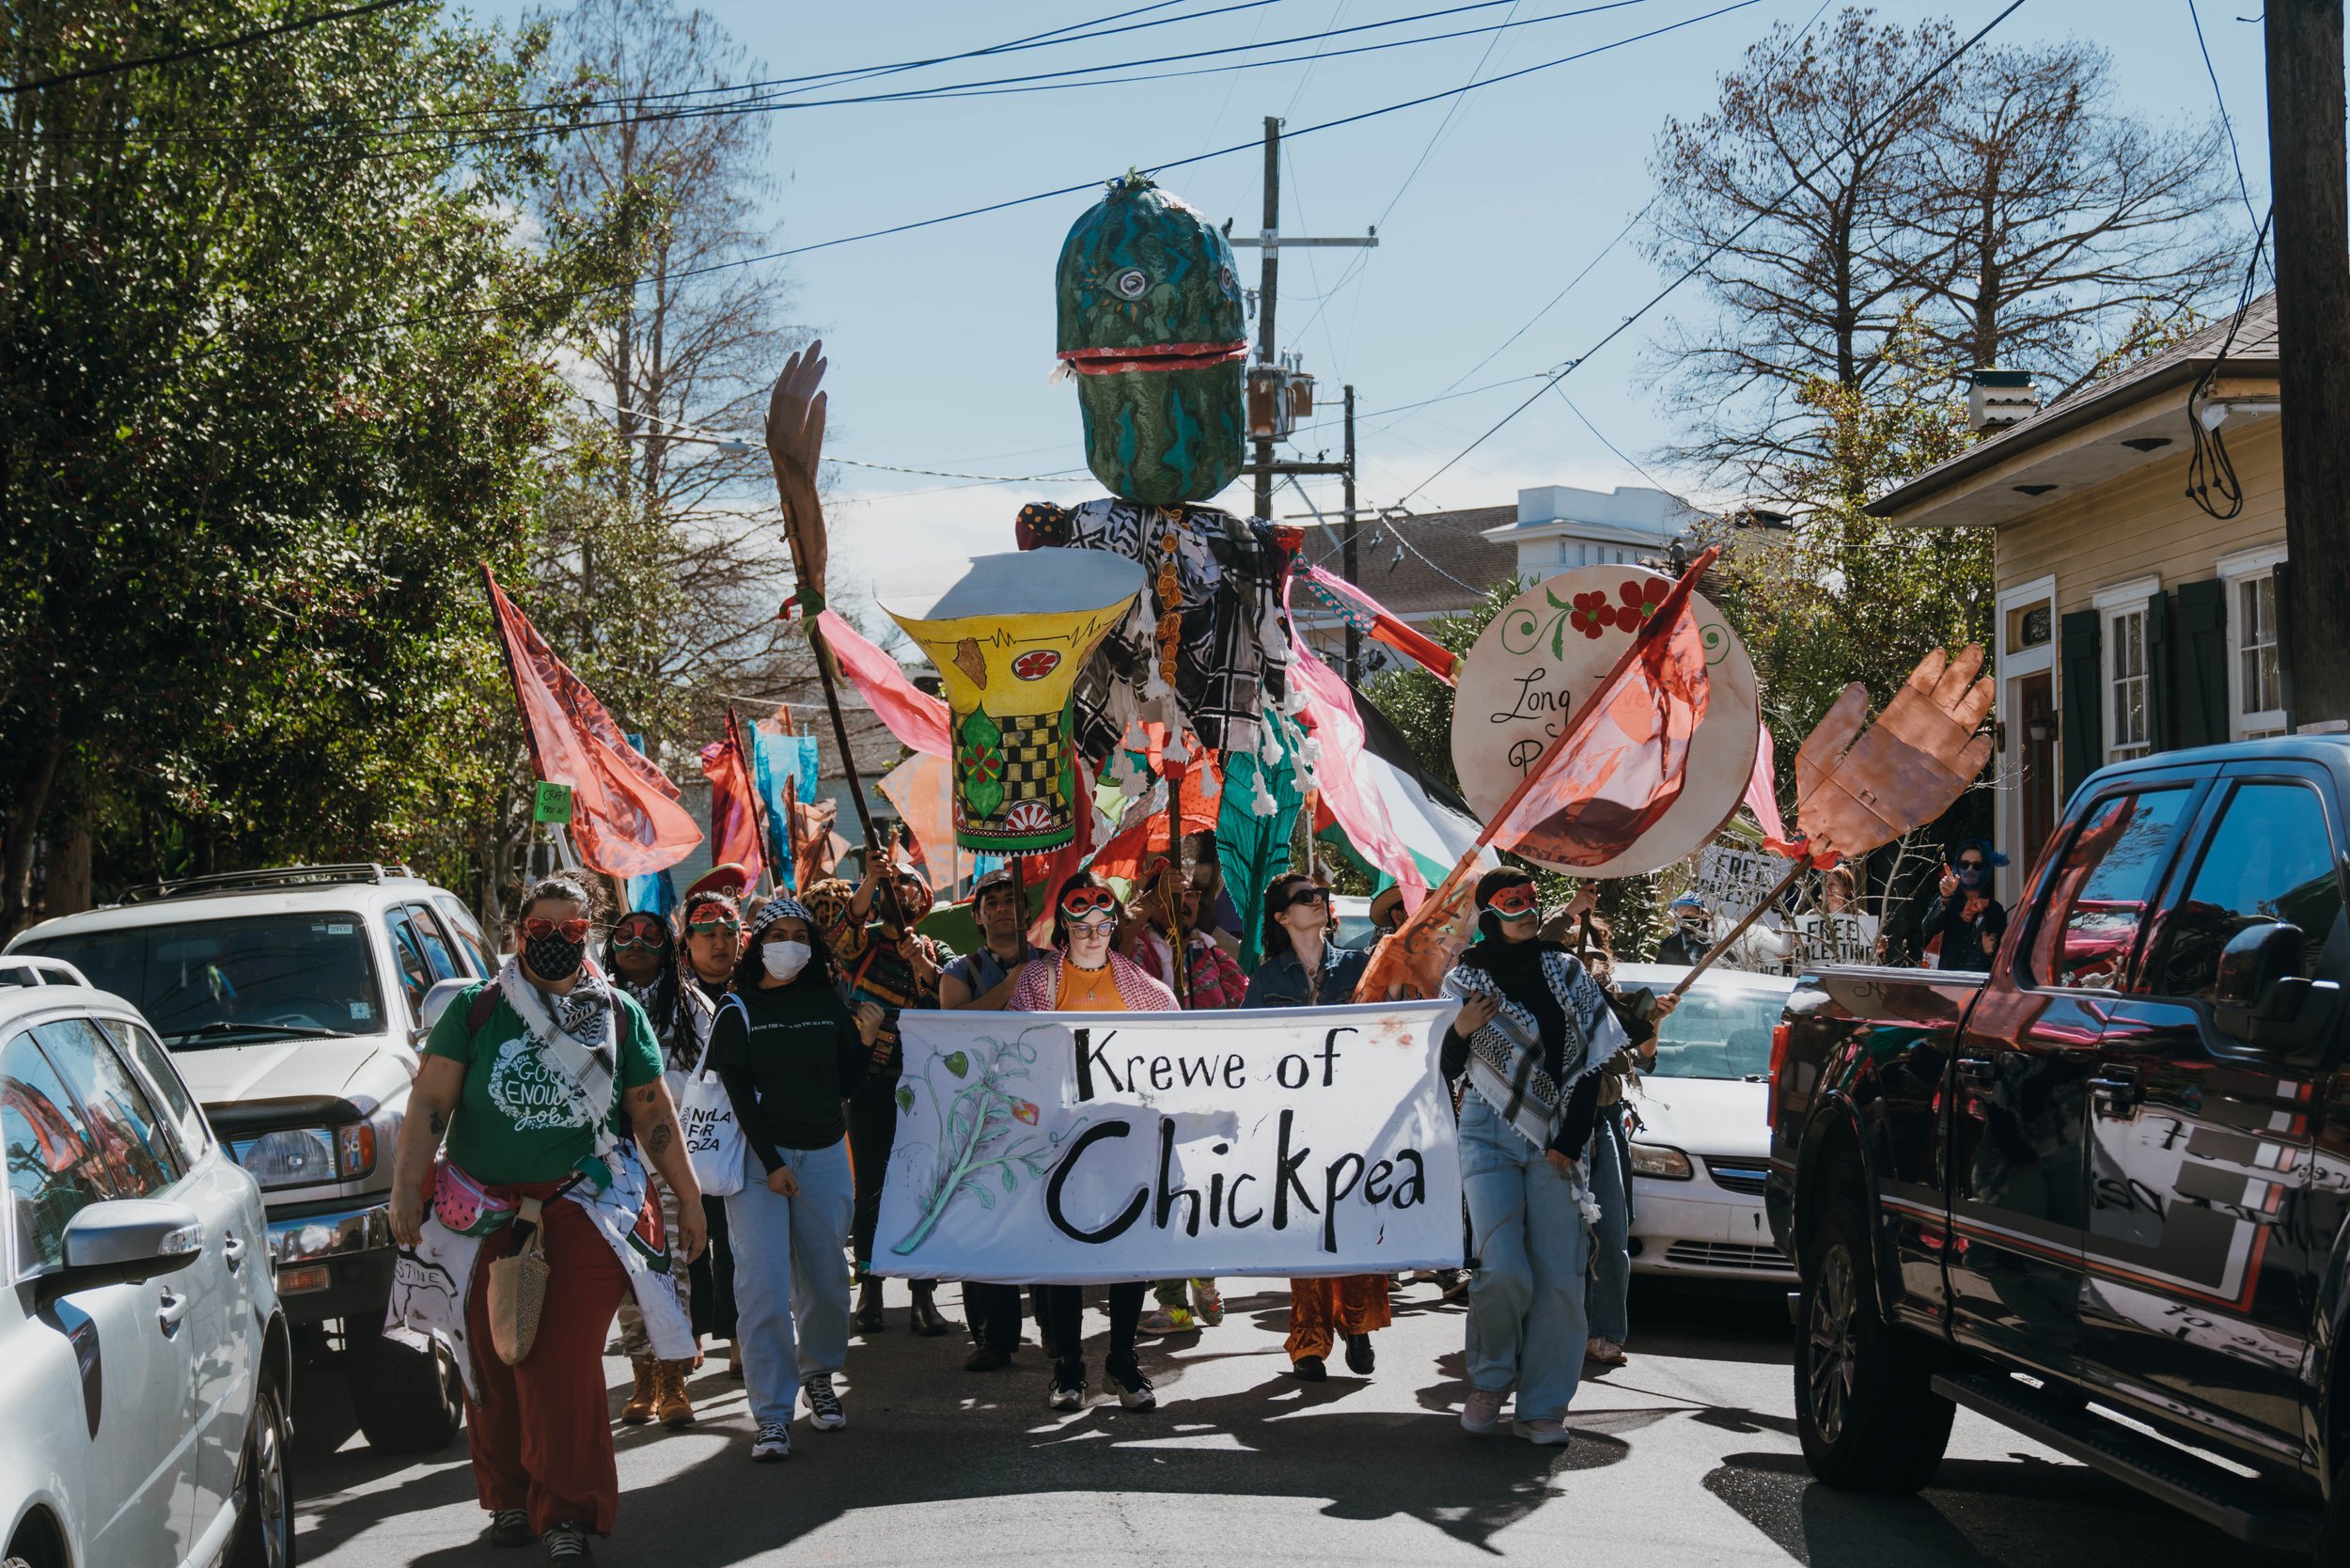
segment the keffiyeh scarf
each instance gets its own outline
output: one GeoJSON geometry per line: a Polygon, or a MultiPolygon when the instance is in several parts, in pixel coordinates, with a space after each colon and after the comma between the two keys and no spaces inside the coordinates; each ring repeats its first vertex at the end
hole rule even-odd
{"type": "Polygon", "coordinates": [[[1478,965],[1458,963],[1446,976],[1440,993],[1459,998],[1487,994],[1501,1005],[1494,1019],[1470,1037],[1468,1083],[1504,1121],[1537,1149],[1548,1149],[1564,1118],[1567,1102],[1583,1077],[1598,1071],[1630,1043],[1600,987],[1571,953],[1554,949],[1541,954],[1541,974],[1566,1018],[1567,1031],[1557,1078],[1543,1069],[1544,1049],[1539,1024],[1530,1011],[1509,999],[1493,975],[1478,965]]]}
{"type": "Polygon", "coordinates": [[[542,992],[523,974],[518,958],[508,958],[495,981],[505,1001],[517,1014],[574,1112],[594,1129],[593,1156],[609,1169],[618,1139],[611,1127],[618,1072],[618,1009],[610,983],[591,965],[584,966],[572,991],[561,995],[542,992]]]}

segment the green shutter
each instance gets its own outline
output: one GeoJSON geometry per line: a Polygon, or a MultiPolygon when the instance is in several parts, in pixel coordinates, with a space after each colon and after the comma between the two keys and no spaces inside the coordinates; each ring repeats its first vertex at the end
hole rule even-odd
{"type": "Polygon", "coordinates": [[[2101,614],[2092,609],[2064,615],[2060,624],[2061,689],[2060,693],[2062,783],[2067,797],[2099,766],[2102,756],[2103,680],[2100,655],[2101,614]]]}
{"type": "Polygon", "coordinates": [[[2221,744],[2230,738],[2226,583],[2217,579],[2181,584],[2176,591],[2172,631],[2176,680],[2175,745],[2184,747],[2221,744]]]}
{"type": "Polygon", "coordinates": [[[2159,589],[2148,600],[2145,633],[2148,682],[2148,739],[2150,750],[2157,752],[2174,748],[2179,744],[2173,714],[2175,694],[2170,596],[2159,589]]]}

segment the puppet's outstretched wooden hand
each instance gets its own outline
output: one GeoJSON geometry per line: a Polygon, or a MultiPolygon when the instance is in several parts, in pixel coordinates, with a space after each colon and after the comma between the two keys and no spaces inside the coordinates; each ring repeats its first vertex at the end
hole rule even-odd
{"type": "Polygon", "coordinates": [[[827,366],[820,339],[790,357],[772,392],[764,433],[785,514],[787,535],[803,593],[823,594],[827,544],[817,479],[825,424],[826,397],[819,388],[827,366]]]}
{"type": "Polygon", "coordinates": [[[1994,703],[1994,681],[1976,678],[1984,655],[1980,645],[1969,645],[1951,660],[1938,647],[1927,652],[1874,723],[1863,729],[1869,695],[1857,682],[1846,689],[1797,752],[1797,820],[1815,855],[1831,851],[1847,857],[1866,853],[1941,815],[1980,773],[1991,756],[1993,738],[1976,732],[1994,703]]]}

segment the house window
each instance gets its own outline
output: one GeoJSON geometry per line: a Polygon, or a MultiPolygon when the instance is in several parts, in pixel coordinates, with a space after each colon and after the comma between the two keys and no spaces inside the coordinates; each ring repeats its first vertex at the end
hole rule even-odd
{"type": "Polygon", "coordinates": [[[2145,639],[2146,610],[2141,604],[2108,612],[2106,624],[2109,699],[2107,759],[2110,763],[2144,756],[2149,750],[2149,689],[2145,639]]]}
{"type": "Polygon", "coordinates": [[[2280,545],[2223,557],[2217,565],[2227,586],[2232,732],[2236,739],[2255,739],[2286,732],[2287,725],[2283,705],[2275,568],[2286,558],[2280,545]]]}

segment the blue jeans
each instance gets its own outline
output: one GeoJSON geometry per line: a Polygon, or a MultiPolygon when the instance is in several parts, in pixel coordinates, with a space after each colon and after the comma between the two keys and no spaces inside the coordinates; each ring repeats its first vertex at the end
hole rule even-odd
{"type": "Polygon", "coordinates": [[[745,1188],[725,1200],[733,1251],[739,1341],[752,1416],[759,1426],[790,1424],[804,1378],[842,1370],[849,1338],[850,1278],[845,1253],[854,1202],[846,1140],[821,1149],[778,1151],[800,1185],[795,1198],[773,1194],[759,1158],[745,1150],[745,1188]]]}
{"type": "Polygon", "coordinates": [[[1589,1250],[1585,1223],[1576,1200],[1578,1184],[1554,1169],[1543,1152],[1527,1141],[1472,1089],[1464,1098],[1459,1133],[1461,1168],[1471,1224],[1472,1262],[1465,1343],[1467,1373],[1474,1388],[1496,1393],[1516,1387],[1514,1416],[1519,1420],[1564,1419],[1578,1383],[1587,1336],[1584,1296],[1589,1250]]]}
{"type": "Polygon", "coordinates": [[[1629,1240],[1631,1216],[1630,1185],[1628,1178],[1629,1144],[1624,1129],[1622,1103],[1600,1107],[1590,1156],[1590,1175],[1602,1215],[1593,1240],[1593,1262],[1586,1298],[1590,1333],[1622,1344],[1628,1340],[1629,1240]]]}

